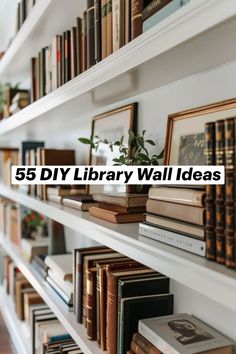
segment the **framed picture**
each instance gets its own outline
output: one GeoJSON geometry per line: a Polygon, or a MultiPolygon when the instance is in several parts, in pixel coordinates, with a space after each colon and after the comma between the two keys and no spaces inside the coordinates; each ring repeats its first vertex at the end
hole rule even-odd
{"type": "MultiPolygon", "coordinates": [[[[128,135],[129,129],[136,130],[137,117],[137,113],[138,103],[133,103],[114,110],[110,111],[94,117],[92,123],[92,137],[98,136],[102,139],[106,139],[113,142],[120,139],[124,135],[124,144],[128,146],[128,135]]],[[[104,144],[100,144],[98,150],[90,149],[90,165],[106,165],[110,166],[114,164],[113,159],[120,156],[119,147],[115,147],[112,153],[108,145],[104,144]]],[[[126,191],[126,187],[119,185],[103,185],[89,185],[89,194],[99,193],[118,192],[122,193],[126,191]]]]}
{"type": "Polygon", "coordinates": [[[165,165],[205,165],[205,158],[204,154],[205,148],[205,123],[236,116],[236,98],[227,100],[178,113],[169,115],[167,129],[165,153],[165,165]]]}

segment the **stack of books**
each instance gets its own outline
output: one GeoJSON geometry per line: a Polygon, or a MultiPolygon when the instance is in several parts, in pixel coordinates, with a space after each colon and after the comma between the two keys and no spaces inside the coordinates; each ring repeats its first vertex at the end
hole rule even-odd
{"type": "Polygon", "coordinates": [[[16,23],[16,32],[18,32],[25,21],[29,14],[36,2],[36,0],[22,0],[18,2],[17,10],[16,23]]]}
{"type": "Polygon", "coordinates": [[[30,103],[30,96],[28,91],[22,90],[21,90],[14,96],[11,102],[10,108],[9,109],[10,111],[10,115],[12,115],[18,112],[22,109],[29,105],[30,103]]]}
{"type": "Polygon", "coordinates": [[[200,354],[232,354],[233,350],[233,342],[206,324],[195,317],[185,313],[175,315],[144,319],[139,321],[138,330],[139,328],[139,333],[134,334],[131,344],[131,350],[126,353],[129,354],[140,353],[165,354],[173,353],[178,354],[202,353],[200,354]]]}
{"type": "MultiPolygon", "coordinates": [[[[75,202],[80,196],[82,199],[86,199],[88,197],[84,194],[86,193],[85,187],[81,185],[69,185],[57,186],[53,185],[55,186],[48,186],[46,192],[47,196],[47,200],[51,201],[55,203],[61,203],[65,205],[67,205],[63,203],[63,199],[67,200],[67,199],[71,198],[75,198],[75,202]]],[[[87,200],[90,201],[89,196],[87,200]]]]}
{"type": "Polygon", "coordinates": [[[205,190],[188,188],[170,187],[152,187],[149,191],[149,197],[147,203],[147,212],[144,218],[144,222],[139,224],[139,233],[142,235],[173,246],[177,247],[204,257],[206,252],[206,248],[204,232],[205,216],[205,190]]]}
{"type": "Polygon", "coordinates": [[[46,281],[53,290],[61,297],[68,307],[73,307],[73,289],[72,276],[73,272],[72,267],[73,269],[72,260],[72,254],[62,254],[60,255],[56,255],[46,256],[44,262],[47,268],[47,272],[46,281]]]}
{"type": "Polygon", "coordinates": [[[41,275],[44,280],[46,280],[48,269],[47,265],[45,263],[45,259],[47,255],[48,254],[40,254],[35,256],[34,257],[32,263],[33,268],[37,271],[37,273],[41,275]]]}
{"type": "Polygon", "coordinates": [[[118,193],[104,194],[94,194],[93,197],[98,204],[97,206],[93,206],[89,209],[90,215],[113,223],[123,223],[138,222],[143,220],[143,213],[145,212],[146,208],[147,194],[136,194],[118,193]]]}
{"type": "Polygon", "coordinates": [[[85,211],[89,211],[89,208],[93,206],[96,206],[97,204],[94,200],[92,195],[66,195],[62,197],[61,200],[62,205],[70,207],[78,210],[85,211]]]}
{"type": "Polygon", "coordinates": [[[90,340],[97,340],[99,346],[103,350],[107,350],[109,354],[125,353],[129,348],[133,333],[138,330],[138,320],[152,316],[161,316],[173,313],[173,295],[169,293],[169,279],[161,274],[108,248],[102,247],[84,248],[74,250],[74,311],[77,321],[84,324],[87,331],[87,335],[90,340]]]}
{"type": "Polygon", "coordinates": [[[151,3],[146,6],[142,14],[142,20],[143,32],[145,32],[163,20],[169,16],[188,3],[191,0],[163,0],[159,1],[155,0],[152,0],[151,3]]]}
{"type": "Polygon", "coordinates": [[[207,123],[205,128],[206,152],[206,165],[225,165],[225,185],[206,186],[206,226],[207,258],[234,269],[236,268],[235,237],[235,224],[236,220],[235,211],[235,136],[236,118],[230,118],[207,123]]]}

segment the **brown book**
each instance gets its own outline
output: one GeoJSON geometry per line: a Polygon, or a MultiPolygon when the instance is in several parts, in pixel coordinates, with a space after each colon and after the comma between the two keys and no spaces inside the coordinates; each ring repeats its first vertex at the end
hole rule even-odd
{"type": "Polygon", "coordinates": [[[146,203],[148,198],[147,194],[137,194],[117,193],[106,194],[100,193],[98,193],[93,195],[94,200],[98,202],[101,202],[113,204],[125,207],[141,207],[146,206],[146,203]]]}
{"type": "Polygon", "coordinates": [[[131,348],[135,353],[140,354],[144,353],[153,354],[161,354],[161,352],[146,339],[138,333],[135,333],[131,344],[131,348]]]}
{"type": "Polygon", "coordinates": [[[76,44],[77,52],[77,74],[79,75],[82,71],[82,19],[79,17],[77,17],[77,25],[76,29],[77,33],[76,37],[77,39],[77,46],[76,44]]]}
{"type": "Polygon", "coordinates": [[[112,12],[113,32],[113,52],[117,51],[120,48],[124,45],[125,23],[125,7],[124,0],[112,0],[112,12]]]}
{"type": "Polygon", "coordinates": [[[143,22],[153,15],[154,14],[160,10],[165,6],[171,2],[173,0],[152,0],[144,9],[142,15],[142,20],[143,22]]]}
{"type": "Polygon", "coordinates": [[[104,209],[94,206],[92,206],[89,210],[90,215],[98,218],[104,220],[114,223],[122,223],[139,222],[143,221],[143,213],[120,213],[104,209]]]}
{"type": "Polygon", "coordinates": [[[87,69],[87,11],[84,11],[83,15],[82,26],[82,72],[86,71],[87,69]]]}
{"type": "Polygon", "coordinates": [[[64,42],[65,50],[65,83],[69,81],[71,78],[71,41],[70,36],[71,38],[71,33],[70,31],[66,31],[65,34],[65,44],[64,42]]]}
{"type": "Polygon", "coordinates": [[[118,271],[111,271],[108,265],[107,276],[107,349],[110,354],[117,354],[117,323],[118,299],[117,288],[118,280],[122,277],[131,277],[138,274],[147,274],[154,271],[143,266],[139,268],[139,265],[135,268],[134,264],[130,263],[130,265],[125,269],[118,271]]]}
{"type": "Polygon", "coordinates": [[[32,305],[44,303],[43,299],[35,292],[31,292],[33,293],[25,293],[23,297],[24,297],[24,317],[25,321],[29,321],[30,319],[30,306],[32,305]]]}
{"type": "Polygon", "coordinates": [[[107,56],[107,0],[101,0],[101,53],[102,59],[105,59],[107,56]]]}
{"type": "Polygon", "coordinates": [[[88,68],[92,67],[95,63],[95,10],[94,8],[95,0],[87,0],[87,68],[88,68]]]}
{"type": "Polygon", "coordinates": [[[101,61],[101,0],[94,0],[94,4],[95,10],[94,14],[95,28],[95,63],[99,63],[97,62],[101,61]]]}
{"type": "Polygon", "coordinates": [[[35,102],[37,98],[37,71],[36,62],[36,58],[32,58],[31,61],[31,103],[35,102]]]}
{"type": "Polygon", "coordinates": [[[78,41],[77,38],[77,28],[73,26],[70,32],[70,78],[72,79],[78,75],[78,69],[77,48],[78,41]]]}
{"type": "MultiPolygon", "coordinates": [[[[225,264],[225,205],[225,185],[216,185],[216,199],[215,197],[216,205],[215,214],[216,224],[216,261],[221,264],[225,264]]],[[[225,165],[225,120],[219,120],[215,122],[216,145],[216,165],[225,165]]]]}
{"type": "Polygon", "coordinates": [[[150,214],[145,214],[144,216],[144,220],[148,223],[165,229],[183,234],[189,235],[192,237],[203,240],[205,239],[204,227],[196,225],[173,219],[156,215],[150,214]]]}
{"type": "Polygon", "coordinates": [[[162,186],[155,188],[150,188],[149,191],[149,199],[153,199],[163,201],[182,204],[186,205],[197,206],[201,207],[205,205],[205,191],[192,189],[188,188],[184,189],[185,188],[160,187],[162,186]]]}
{"type": "Polygon", "coordinates": [[[143,4],[143,0],[131,0],[131,40],[135,39],[137,37],[142,34],[142,20],[143,4]]]}
{"type": "Polygon", "coordinates": [[[127,44],[131,39],[131,0],[125,0],[125,8],[124,12],[125,22],[125,31],[124,40],[124,44],[127,44]]]}
{"type": "Polygon", "coordinates": [[[146,206],[130,207],[126,207],[114,204],[108,203],[98,202],[97,204],[99,208],[100,208],[116,212],[121,213],[140,213],[138,212],[144,213],[146,210],[146,206]]]}
{"type": "Polygon", "coordinates": [[[147,204],[147,212],[153,214],[171,218],[183,221],[194,224],[202,226],[204,225],[205,210],[204,208],[186,205],[180,205],[176,203],[171,203],[163,201],[148,199],[147,204]]]}
{"type": "Polygon", "coordinates": [[[64,30],[62,37],[62,59],[61,57],[62,63],[62,72],[61,83],[62,85],[66,83],[66,66],[65,62],[66,50],[66,45],[65,47],[66,41],[66,33],[64,30]]]}
{"type": "Polygon", "coordinates": [[[20,320],[24,320],[24,308],[23,295],[23,291],[24,289],[28,289],[31,293],[35,291],[29,283],[27,279],[23,278],[23,279],[16,280],[15,288],[16,302],[16,311],[17,315],[20,320]]]}
{"type": "Polygon", "coordinates": [[[107,56],[109,56],[113,51],[113,31],[112,14],[112,10],[113,12],[112,5],[112,0],[107,0],[107,56]]]}

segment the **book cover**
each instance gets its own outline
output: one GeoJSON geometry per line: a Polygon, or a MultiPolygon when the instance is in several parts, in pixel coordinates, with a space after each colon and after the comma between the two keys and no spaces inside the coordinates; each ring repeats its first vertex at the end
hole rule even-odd
{"type": "Polygon", "coordinates": [[[124,45],[125,18],[125,14],[124,10],[125,10],[124,0],[112,0],[112,13],[113,33],[113,52],[117,51],[120,48],[124,45]]]}
{"type": "Polygon", "coordinates": [[[78,16],[76,20],[77,24],[76,28],[77,46],[76,44],[77,52],[77,74],[79,75],[82,71],[82,19],[79,17],[78,16]]]}
{"type": "Polygon", "coordinates": [[[46,256],[45,261],[45,263],[52,272],[56,274],[58,278],[62,279],[63,280],[67,280],[72,281],[72,269],[73,265],[72,260],[72,254],[68,253],[70,254],[63,254],[46,256]]]}
{"type": "Polygon", "coordinates": [[[94,0],[94,5],[95,9],[94,11],[95,29],[95,63],[99,63],[97,62],[101,61],[101,0],[94,0]]]}
{"type": "Polygon", "coordinates": [[[87,69],[87,55],[88,57],[87,51],[88,53],[87,44],[87,11],[84,11],[83,15],[82,24],[82,72],[86,71],[87,69]]]}
{"type": "Polygon", "coordinates": [[[94,8],[95,0],[87,0],[87,68],[88,68],[92,67],[95,63],[95,10],[94,8]]]}
{"type": "Polygon", "coordinates": [[[105,59],[107,55],[107,0],[101,0],[101,53],[102,59],[105,59]]]}
{"type": "Polygon", "coordinates": [[[142,21],[144,21],[157,12],[172,1],[173,0],[152,0],[144,9],[142,15],[142,21]]]}
{"type": "Polygon", "coordinates": [[[137,37],[142,34],[142,20],[143,4],[143,0],[131,0],[131,40],[135,39],[137,37]]]}
{"type": "Polygon", "coordinates": [[[147,340],[142,336],[138,333],[135,333],[132,340],[131,345],[131,349],[132,349],[134,353],[140,353],[141,354],[141,349],[144,353],[153,354],[161,354],[161,352],[147,340]]]}
{"type": "Polygon", "coordinates": [[[112,14],[113,10],[112,5],[112,0],[107,0],[107,35],[107,55],[108,57],[111,53],[112,55],[113,47],[113,29],[112,14]]]}

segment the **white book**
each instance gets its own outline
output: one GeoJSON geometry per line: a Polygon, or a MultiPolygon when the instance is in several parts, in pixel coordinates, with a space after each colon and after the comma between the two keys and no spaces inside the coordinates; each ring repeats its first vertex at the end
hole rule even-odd
{"type": "Polygon", "coordinates": [[[165,354],[193,354],[202,353],[217,354],[219,353],[224,354],[228,354],[232,353],[232,341],[193,316],[185,313],[176,315],[167,316],[144,319],[139,321],[138,330],[140,334],[144,337],[152,344],[165,354]],[[218,351],[219,348],[223,349],[218,351]]]}
{"type": "Polygon", "coordinates": [[[192,238],[193,237],[184,236],[180,234],[167,230],[153,226],[144,223],[140,223],[139,226],[139,234],[163,243],[182,249],[200,256],[205,257],[206,251],[206,245],[205,241],[200,240],[192,238]]]}
{"type": "Polygon", "coordinates": [[[72,279],[73,259],[72,254],[64,254],[60,255],[55,255],[47,256],[45,259],[45,264],[50,268],[54,275],[55,273],[59,279],[64,280],[68,280],[68,281],[72,280],[72,279]]]}

